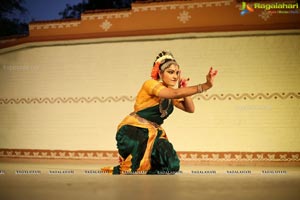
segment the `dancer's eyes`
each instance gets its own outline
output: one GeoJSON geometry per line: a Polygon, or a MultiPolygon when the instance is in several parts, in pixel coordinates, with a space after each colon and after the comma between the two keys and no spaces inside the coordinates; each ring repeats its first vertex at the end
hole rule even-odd
{"type": "Polygon", "coordinates": [[[169,74],[173,74],[174,72],[174,70],[169,70],[167,71],[169,74]]]}
{"type": "Polygon", "coordinates": [[[170,74],[172,74],[176,73],[176,75],[179,75],[180,72],[178,71],[175,72],[175,70],[168,70],[166,71],[170,74]]]}

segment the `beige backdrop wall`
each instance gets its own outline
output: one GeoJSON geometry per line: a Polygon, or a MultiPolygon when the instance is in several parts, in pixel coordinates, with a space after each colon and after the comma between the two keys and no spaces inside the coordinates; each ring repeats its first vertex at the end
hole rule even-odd
{"type": "Polygon", "coordinates": [[[299,104],[300,68],[300,31],[272,31],[213,33],[205,34],[197,33],[154,36],[114,38],[37,43],[26,44],[8,49],[2,49],[0,55],[0,148],[84,150],[116,150],[114,137],[118,123],[133,110],[134,99],[143,82],[149,78],[152,64],[157,54],[164,49],[170,49],[180,64],[185,76],[191,78],[190,85],[204,82],[206,74],[210,66],[214,66],[219,72],[214,88],[203,94],[194,96],[196,112],[189,114],[176,110],[163,125],[176,150],[183,151],[300,151],[300,108],[299,104]]]}

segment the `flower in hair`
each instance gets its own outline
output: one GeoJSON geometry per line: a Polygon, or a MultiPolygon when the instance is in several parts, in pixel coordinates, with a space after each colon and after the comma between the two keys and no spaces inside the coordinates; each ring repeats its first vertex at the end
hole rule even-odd
{"type": "Polygon", "coordinates": [[[152,70],[151,75],[152,79],[157,80],[159,79],[159,70],[160,62],[156,62],[153,67],[152,70]]]}

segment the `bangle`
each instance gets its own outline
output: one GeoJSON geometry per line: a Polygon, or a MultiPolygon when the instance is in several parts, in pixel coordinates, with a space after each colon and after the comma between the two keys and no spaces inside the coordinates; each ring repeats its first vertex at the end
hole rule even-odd
{"type": "Polygon", "coordinates": [[[197,86],[197,93],[202,93],[203,91],[202,85],[200,84],[198,85],[197,86]]]}

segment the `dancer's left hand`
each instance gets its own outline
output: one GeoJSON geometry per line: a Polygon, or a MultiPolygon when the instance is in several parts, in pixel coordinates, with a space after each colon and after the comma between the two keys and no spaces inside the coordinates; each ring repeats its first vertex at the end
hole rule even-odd
{"type": "Polygon", "coordinates": [[[207,75],[206,76],[206,80],[207,80],[206,84],[210,87],[212,87],[214,82],[214,78],[215,78],[218,72],[217,70],[213,70],[213,68],[211,67],[207,75]]]}

